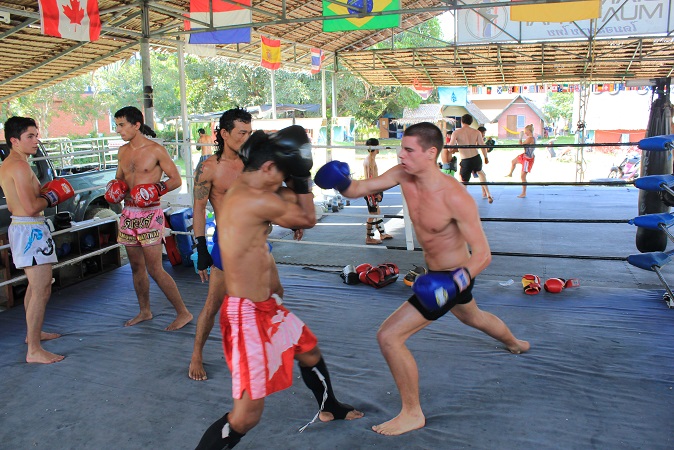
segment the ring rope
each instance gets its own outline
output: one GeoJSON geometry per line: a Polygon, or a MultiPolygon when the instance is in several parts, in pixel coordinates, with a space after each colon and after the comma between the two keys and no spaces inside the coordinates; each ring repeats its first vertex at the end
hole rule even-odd
{"type": "MultiPolygon", "coordinates": [[[[618,261],[627,261],[627,257],[613,256],[572,255],[558,254],[528,254],[516,252],[496,252],[492,251],[491,254],[497,256],[514,256],[519,257],[523,256],[530,257],[551,258],[572,259],[595,260],[618,261]]],[[[305,245],[316,245],[333,246],[355,248],[381,249],[394,250],[407,250],[407,247],[399,246],[386,245],[388,246],[379,245],[375,246],[363,244],[349,244],[309,241],[293,241],[281,239],[268,239],[269,242],[281,242],[305,245]]],[[[415,247],[413,251],[423,251],[422,247],[415,247]]]]}
{"type": "MultiPolygon", "coordinates": [[[[563,219],[541,218],[492,218],[480,217],[481,221],[486,222],[516,222],[549,223],[595,223],[599,224],[620,223],[629,223],[629,219],[563,219]]],[[[339,217],[370,218],[404,219],[405,216],[393,214],[363,215],[355,214],[341,213],[338,215],[330,215],[324,214],[328,217],[339,217]]]]}
{"type": "MultiPolygon", "coordinates": [[[[582,144],[578,143],[560,144],[535,144],[527,145],[527,147],[546,148],[556,148],[579,147],[604,147],[627,146],[638,146],[640,142],[628,142],[626,143],[599,143],[587,144],[589,143],[582,144]]],[[[504,148],[522,148],[524,144],[513,144],[491,145],[483,144],[485,145],[445,145],[444,148],[456,149],[465,148],[491,148],[495,149],[504,148]]]]}

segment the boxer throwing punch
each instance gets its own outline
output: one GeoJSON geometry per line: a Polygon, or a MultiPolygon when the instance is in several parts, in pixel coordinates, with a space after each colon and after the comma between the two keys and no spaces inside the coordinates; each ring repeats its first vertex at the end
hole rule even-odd
{"type": "Polygon", "coordinates": [[[128,105],[115,113],[116,130],[127,143],[118,150],[118,166],[115,179],[109,182],[106,193],[106,200],[111,203],[119,203],[124,199],[124,208],[120,217],[118,241],[125,246],[132,271],[134,287],[139,302],[140,314],[126,322],[124,326],[131,326],[153,317],[150,307],[148,272],[176,310],[177,318],[165,329],[169,331],[180,329],[192,320],[192,314],[187,310],[174,280],[164,269],[162,263],[162,248],[164,225],[164,214],[159,201],[162,195],[179,187],[182,182],[177,168],[164,147],[144,136],[145,131],[152,132],[144,123],[141,111],[128,105]],[[169,178],[165,181],[160,180],[164,174],[169,178]]]}
{"type": "Polygon", "coordinates": [[[313,333],[301,320],[284,307],[281,297],[273,293],[274,264],[266,241],[269,227],[273,223],[289,228],[311,228],[316,224],[315,210],[310,187],[311,151],[305,130],[299,126],[291,126],[269,136],[262,131],[255,132],[239,151],[245,166],[243,172],[220,201],[218,233],[227,292],[222,305],[220,320],[226,360],[232,374],[233,409],[213,423],[205,432],[196,449],[217,450],[234,447],[247,432],[257,425],[262,415],[266,396],[292,386],[293,359],[298,361],[302,378],[316,398],[320,409],[317,417],[324,421],[361,418],[362,413],[336,399],[331,386],[330,377],[313,333]],[[280,187],[285,179],[291,190],[280,187]]]}
{"type": "Polygon", "coordinates": [[[491,260],[489,245],[483,231],[475,202],[462,184],[452,177],[445,176],[437,167],[437,156],[443,144],[442,134],[438,127],[427,121],[407,127],[403,135],[399,164],[378,177],[366,180],[351,181],[348,165],[338,161],[329,162],[318,171],[315,178],[316,184],[325,189],[336,188],[346,197],[355,198],[388,189],[399,184],[409,207],[410,216],[418,239],[423,249],[425,260],[430,272],[417,278],[413,286],[414,295],[385,320],[378,332],[377,339],[400,393],[402,405],[399,415],[389,421],[373,427],[374,432],[386,435],[398,435],[425,426],[425,418],[420,405],[417,367],[413,356],[405,344],[407,339],[450,311],[462,322],[480,330],[503,343],[511,353],[521,353],[529,350],[529,343],[516,338],[502,321],[493,314],[480,310],[472,294],[475,278],[487,267],[491,260]]]}
{"type": "Polygon", "coordinates": [[[27,363],[53,363],[63,360],[64,356],[47,351],[41,346],[41,341],[59,338],[60,334],[43,332],[42,327],[47,303],[51,295],[52,265],[57,262],[54,243],[49,228],[46,224],[43,211],[69,199],[74,196],[74,192],[68,181],[61,178],[51,180],[41,188],[39,182],[28,161],[28,157],[37,153],[38,147],[38,129],[35,119],[15,116],[8,119],[4,125],[5,135],[10,152],[0,167],[0,184],[6,199],[7,206],[12,215],[8,235],[13,261],[16,268],[23,269],[28,280],[24,301],[27,329],[26,342],[28,347],[26,357],[27,363]]]}

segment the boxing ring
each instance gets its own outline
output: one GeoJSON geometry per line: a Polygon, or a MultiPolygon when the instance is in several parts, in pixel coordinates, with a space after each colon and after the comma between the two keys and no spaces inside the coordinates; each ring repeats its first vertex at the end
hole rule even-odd
{"type": "MultiPolygon", "coordinates": [[[[268,398],[262,420],[236,448],[312,449],[361,448],[421,449],[438,448],[596,449],[615,448],[669,449],[674,446],[669,417],[674,400],[674,312],[662,303],[662,287],[655,273],[635,268],[624,259],[635,250],[635,227],[624,221],[635,214],[638,191],[634,186],[530,187],[527,202],[515,198],[520,186],[493,186],[494,204],[479,201],[479,186],[467,187],[477,200],[482,218],[520,218],[613,220],[617,223],[483,221],[494,256],[492,264],[479,276],[474,293],[480,307],[501,317],[518,337],[530,341],[532,348],[528,354],[511,355],[497,342],[448,315],[411,338],[408,344],[419,364],[421,401],[428,420],[425,428],[396,438],[377,435],[369,428],[396,415],[401,404],[396,387],[376,343],[377,326],[411,294],[401,276],[415,264],[423,264],[422,253],[363,245],[364,221],[353,216],[367,217],[365,202],[358,198],[338,213],[326,214],[314,229],[305,231],[305,244],[293,242],[289,230],[275,229],[271,236],[288,306],[316,332],[338,397],[366,412],[359,421],[312,425],[301,434],[297,431],[315,415],[316,402],[297,374],[293,387],[268,398]],[[304,270],[305,265],[330,269],[365,262],[376,264],[392,261],[400,267],[401,279],[385,288],[344,284],[338,274],[304,270]],[[519,280],[525,272],[542,277],[579,278],[581,286],[555,294],[524,295],[519,280]],[[516,256],[523,252],[545,255],[585,255],[612,258],[584,259],[516,256]]],[[[64,361],[51,365],[25,365],[25,317],[20,307],[0,313],[0,408],[2,420],[0,439],[3,448],[99,448],[103,449],[194,448],[207,426],[230,407],[231,379],[222,354],[217,324],[203,350],[209,381],[197,382],[186,377],[197,321],[175,332],[163,331],[175,312],[154,283],[150,283],[154,319],[126,329],[122,324],[138,311],[129,265],[54,293],[48,305],[44,330],[64,333],[62,338],[44,344],[48,350],[67,355],[64,361]]],[[[190,266],[172,266],[165,260],[166,271],[174,277],[188,307],[194,315],[201,309],[207,290],[190,266]]],[[[401,219],[385,219],[391,247],[405,246],[401,219]]],[[[401,193],[395,188],[384,196],[383,214],[401,215],[401,193]]],[[[661,271],[671,280],[673,269],[667,264],[661,271]]]]}

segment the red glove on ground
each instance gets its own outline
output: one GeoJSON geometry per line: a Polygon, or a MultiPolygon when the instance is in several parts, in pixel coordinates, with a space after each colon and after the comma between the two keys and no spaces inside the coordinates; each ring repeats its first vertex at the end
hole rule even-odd
{"type": "Polygon", "coordinates": [[[522,278],[522,282],[524,293],[530,295],[534,295],[539,293],[541,288],[540,279],[538,276],[530,274],[525,274],[522,278]]]}
{"type": "Polygon", "coordinates": [[[559,293],[560,292],[564,289],[565,285],[565,280],[557,278],[550,278],[545,282],[544,287],[547,292],[555,293],[559,293]]]}

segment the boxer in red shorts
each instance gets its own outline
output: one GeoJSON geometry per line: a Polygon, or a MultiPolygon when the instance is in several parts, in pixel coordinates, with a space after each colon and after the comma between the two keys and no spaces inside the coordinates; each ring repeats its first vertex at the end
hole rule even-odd
{"type": "Polygon", "coordinates": [[[293,359],[298,361],[302,378],[316,398],[320,410],[313,420],[358,419],[364,415],[351,406],[338,401],[333,392],[329,374],[313,333],[303,322],[283,306],[281,298],[273,294],[275,266],[267,242],[268,229],[271,222],[290,229],[312,228],[316,223],[315,210],[310,188],[311,150],[305,130],[299,126],[291,126],[271,135],[257,130],[240,149],[239,154],[244,164],[243,172],[219,200],[218,211],[218,238],[227,292],[221,308],[221,322],[224,352],[232,374],[233,408],[206,430],[197,447],[210,450],[234,447],[246,433],[258,424],[263,412],[265,397],[292,384],[293,359]],[[280,187],[285,180],[288,188],[280,187]]]}
{"type": "Polygon", "coordinates": [[[520,132],[520,136],[519,143],[524,146],[524,152],[512,160],[511,165],[511,170],[505,177],[511,177],[517,164],[521,164],[522,168],[521,175],[521,179],[523,184],[522,188],[522,192],[517,198],[526,198],[527,182],[527,175],[531,170],[533,166],[535,157],[534,152],[535,148],[534,146],[536,142],[533,133],[534,133],[533,124],[529,124],[525,128],[523,132],[520,132]]]}

